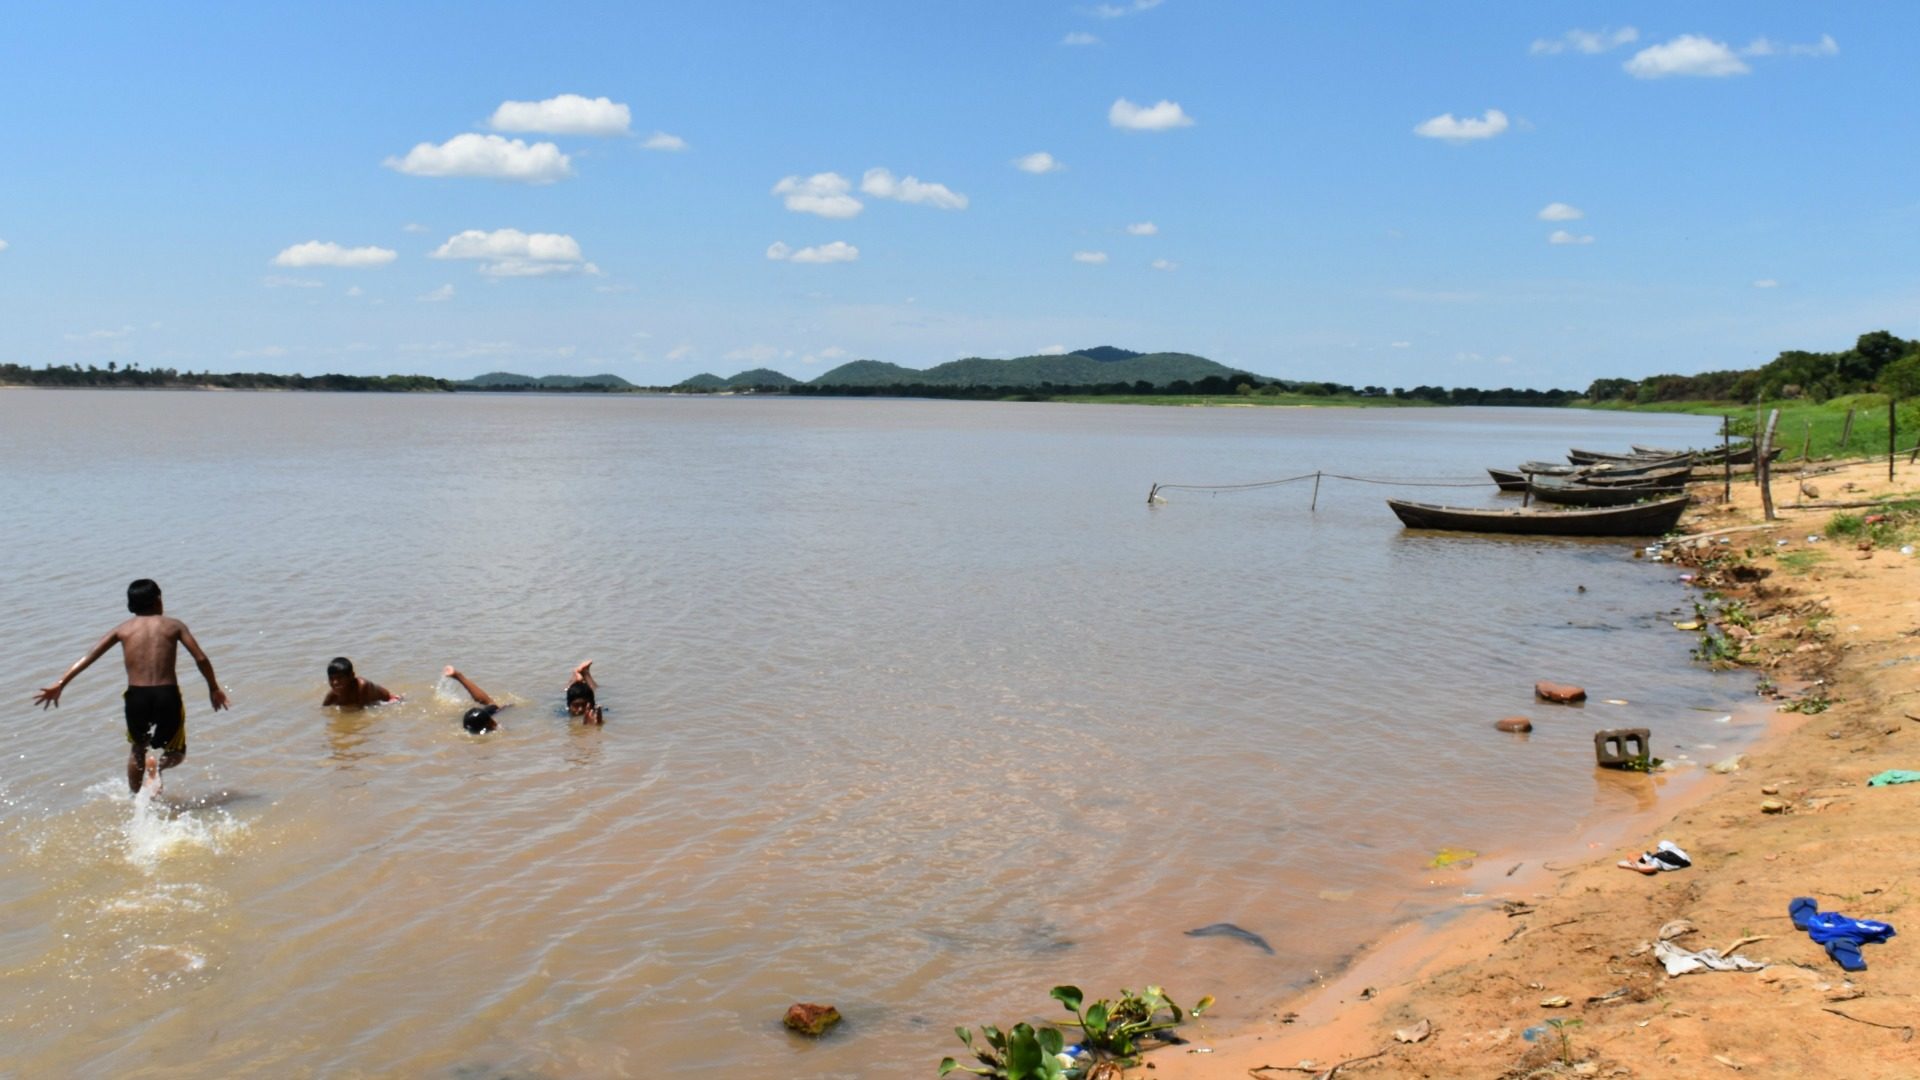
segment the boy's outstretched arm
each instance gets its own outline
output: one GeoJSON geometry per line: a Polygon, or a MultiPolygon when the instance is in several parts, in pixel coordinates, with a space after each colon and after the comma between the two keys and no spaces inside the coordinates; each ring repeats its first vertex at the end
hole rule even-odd
{"type": "Polygon", "coordinates": [[[449,665],[444,670],[443,675],[459,682],[477,704],[485,706],[497,704],[485,691],[453,666],[449,665]]]}
{"type": "Polygon", "coordinates": [[[198,669],[208,684],[212,709],[218,711],[229,708],[230,704],[227,696],[217,681],[212,664],[189,630],[182,623],[180,637],[181,641],[195,661],[198,669]]]}
{"type": "Polygon", "coordinates": [[[68,683],[108,651],[119,639],[119,631],[117,627],[105,635],[91,650],[72,666],[54,683],[37,692],[33,701],[44,709],[58,706],[60,695],[68,683]]]}
{"type": "Polygon", "coordinates": [[[573,670],[569,685],[573,682],[584,682],[590,689],[597,690],[597,682],[593,677],[590,670],[594,661],[590,659],[582,662],[573,670]]]}

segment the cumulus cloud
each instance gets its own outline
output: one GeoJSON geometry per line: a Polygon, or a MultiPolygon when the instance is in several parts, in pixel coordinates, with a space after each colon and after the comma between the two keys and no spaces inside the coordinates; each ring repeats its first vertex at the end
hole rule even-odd
{"type": "Polygon", "coordinates": [[[1103,251],[1077,251],[1071,256],[1074,261],[1086,264],[1104,264],[1108,259],[1108,254],[1103,251]]]}
{"type": "Polygon", "coordinates": [[[426,225],[417,223],[408,223],[402,226],[403,231],[412,234],[422,234],[430,231],[426,225]]]}
{"type": "Polygon", "coordinates": [[[1043,174],[1063,170],[1066,166],[1047,151],[1038,151],[1015,159],[1013,165],[1023,171],[1034,174],[1043,174]]]}
{"type": "Polygon", "coordinates": [[[364,290],[360,286],[356,285],[348,288],[345,295],[358,298],[364,294],[364,290]]]}
{"type": "Polygon", "coordinates": [[[1412,343],[1409,341],[1395,341],[1390,343],[1390,348],[1401,349],[1411,348],[1412,343]]]}
{"type": "Polygon", "coordinates": [[[300,288],[304,289],[325,287],[322,281],[296,278],[279,275],[268,275],[262,279],[262,284],[269,288],[300,288]]]}
{"type": "Polygon", "coordinates": [[[1839,51],[1837,43],[1831,35],[1823,34],[1820,42],[1809,44],[1796,44],[1788,46],[1787,52],[1791,55],[1824,57],[1837,55],[1839,51]]]}
{"type": "Polygon", "coordinates": [[[843,241],[835,241],[827,244],[794,249],[783,242],[776,242],[767,249],[766,256],[769,260],[813,264],[822,264],[857,261],[860,249],[843,241]]]}
{"type": "Polygon", "coordinates": [[[131,325],[126,325],[118,328],[108,329],[98,329],[85,332],[63,334],[64,338],[69,341],[110,341],[126,339],[135,331],[131,325]]]}
{"type": "Polygon", "coordinates": [[[1162,0],[1131,0],[1131,3],[1100,3],[1089,9],[1089,13],[1099,18],[1108,19],[1120,18],[1159,6],[1162,0]]]}
{"type": "Polygon", "coordinates": [[[1423,137],[1458,142],[1465,142],[1492,138],[1506,131],[1510,124],[1505,113],[1497,109],[1488,109],[1481,118],[1456,118],[1452,113],[1445,113],[1422,122],[1414,128],[1415,134],[1423,137]]]}
{"type": "Polygon", "coordinates": [[[1569,221],[1584,218],[1584,211],[1565,203],[1556,201],[1548,204],[1537,213],[1538,220],[1551,221],[1569,221]]]}
{"type": "Polygon", "coordinates": [[[1593,235],[1577,235],[1563,229],[1552,232],[1547,239],[1547,243],[1555,245],[1582,245],[1594,243],[1593,235]]]}
{"type": "Polygon", "coordinates": [[[1675,76],[1718,77],[1746,74],[1751,70],[1726,44],[1701,36],[1688,34],[1677,37],[1668,42],[1643,49],[1624,63],[1624,70],[1637,78],[1656,79],[1675,76]]]}
{"type": "Polygon", "coordinates": [[[271,261],[272,265],[291,268],[320,267],[364,268],[387,265],[397,258],[397,251],[374,246],[348,248],[336,243],[315,240],[289,246],[278,253],[271,261]]]}
{"type": "Polygon", "coordinates": [[[538,184],[550,183],[573,175],[570,158],[550,142],[538,142],[531,145],[519,139],[508,139],[502,136],[469,133],[456,136],[442,144],[419,143],[403,158],[388,157],[384,166],[409,175],[436,177],[479,177],[538,184]]]}
{"type": "Polygon", "coordinates": [[[1100,39],[1091,33],[1083,32],[1069,32],[1062,40],[1062,45],[1073,46],[1088,46],[1098,44],[1100,39]]]}
{"type": "Polygon", "coordinates": [[[876,198],[890,199],[911,204],[922,204],[949,210],[965,210],[969,202],[967,196],[952,191],[942,184],[921,181],[912,176],[897,178],[886,168],[876,167],[866,171],[861,182],[861,192],[876,198]]]}
{"type": "Polygon", "coordinates": [[[1156,224],[1150,221],[1130,224],[1126,226],[1126,232],[1135,236],[1149,236],[1156,235],[1159,231],[1156,224]]]}
{"type": "Polygon", "coordinates": [[[1056,344],[1044,347],[1036,351],[1034,355],[1049,356],[1067,355],[1068,349],[1063,345],[1056,344]]]}
{"type": "Polygon", "coordinates": [[[752,345],[734,349],[723,354],[722,359],[730,361],[764,364],[780,358],[782,354],[779,348],[763,343],[757,343],[752,345]]]}
{"type": "Polygon", "coordinates": [[[672,152],[685,151],[688,147],[687,142],[681,137],[657,130],[642,143],[643,148],[650,150],[672,152]]]}
{"type": "Polygon", "coordinates": [[[1177,269],[1178,263],[1165,258],[1156,258],[1150,264],[1151,268],[1160,271],[1171,271],[1177,269]]]}
{"type": "Polygon", "coordinates": [[[1151,106],[1141,106],[1121,97],[1114,102],[1109,111],[1110,126],[1126,130],[1143,131],[1160,131],[1192,126],[1195,122],[1178,103],[1164,99],[1151,106]]]}
{"type": "Polygon", "coordinates": [[[694,355],[696,350],[689,344],[682,344],[669,351],[666,355],[666,359],[670,361],[678,361],[686,359],[694,355]]]}
{"type": "Polygon", "coordinates": [[[245,360],[277,358],[286,356],[289,350],[285,346],[275,345],[269,345],[262,348],[234,350],[229,357],[234,360],[245,360]]]}
{"type": "Polygon", "coordinates": [[[815,214],[823,217],[841,219],[855,217],[863,208],[863,204],[848,193],[852,185],[847,179],[832,171],[805,177],[795,175],[785,177],[773,187],[771,193],[784,198],[784,204],[789,211],[815,214]]]}
{"type": "Polygon", "coordinates": [[[577,94],[566,93],[540,101],[505,101],[495,110],[488,124],[495,131],[604,136],[629,134],[630,110],[627,105],[616,103],[605,97],[590,99],[577,94]]]}
{"type": "Polygon", "coordinates": [[[1574,29],[1555,39],[1536,39],[1528,50],[1534,55],[1555,55],[1571,49],[1585,54],[1598,54],[1637,41],[1640,35],[1635,28],[1628,26],[1617,30],[1606,28],[1596,31],[1574,29]]]}
{"type": "Polygon", "coordinates": [[[427,293],[419,295],[416,299],[421,302],[439,302],[451,299],[455,294],[455,287],[449,282],[427,293]]]}
{"type": "Polygon", "coordinates": [[[450,238],[429,255],[433,259],[478,260],[480,273],[494,277],[522,277],[574,272],[598,274],[598,268],[584,259],[578,242],[568,234],[525,233],[519,229],[506,228],[490,231],[466,230],[450,238]]]}
{"type": "Polygon", "coordinates": [[[0,252],[6,251],[10,246],[4,239],[0,239],[0,252]]]}
{"type": "Polygon", "coordinates": [[[1779,283],[1776,279],[1766,278],[1752,281],[1752,287],[1760,289],[1770,289],[1778,287],[1779,283]]]}

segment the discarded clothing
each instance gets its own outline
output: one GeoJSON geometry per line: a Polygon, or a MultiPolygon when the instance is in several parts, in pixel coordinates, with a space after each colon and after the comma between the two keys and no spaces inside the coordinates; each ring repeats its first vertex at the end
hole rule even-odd
{"type": "Polygon", "coordinates": [[[1661,840],[1655,850],[1642,853],[1637,860],[1619,862],[1620,867],[1651,873],[1684,869],[1691,866],[1691,860],[1687,853],[1669,840],[1661,840]]]}
{"type": "Polygon", "coordinates": [[[1703,971],[1758,971],[1768,966],[1737,954],[1723,958],[1716,949],[1690,951],[1669,941],[1660,941],[1653,946],[1654,955],[1664,966],[1670,977],[1703,971]]]}
{"type": "Polygon", "coordinates": [[[1897,769],[1889,769],[1875,776],[1868,780],[1868,786],[1885,786],[1916,782],[1920,782],[1920,771],[1897,769]]]}
{"type": "Polygon", "coordinates": [[[1825,948],[1829,956],[1846,971],[1861,971],[1867,968],[1859,950],[1859,945],[1883,942],[1896,934],[1894,927],[1882,921],[1854,919],[1836,912],[1819,912],[1815,901],[1805,896],[1790,901],[1789,914],[1796,927],[1807,931],[1811,939],[1825,948]]]}

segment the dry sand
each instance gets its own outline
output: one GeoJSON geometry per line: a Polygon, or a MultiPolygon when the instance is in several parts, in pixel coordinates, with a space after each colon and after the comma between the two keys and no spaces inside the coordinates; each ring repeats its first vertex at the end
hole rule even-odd
{"type": "MultiPolygon", "coordinates": [[[[1720,551],[1753,549],[1761,580],[1717,585],[1730,596],[1742,596],[1757,619],[1749,653],[1790,699],[1831,697],[1831,708],[1812,714],[1776,710],[1742,767],[1666,799],[1597,851],[1591,835],[1533,876],[1494,877],[1482,898],[1443,928],[1405,927],[1365,951],[1348,970],[1267,1016],[1214,1015],[1185,1028],[1190,1044],[1157,1051],[1133,1075],[1200,1080],[1325,1076],[1380,1077],[1920,1077],[1920,964],[1920,927],[1906,908],[1920,882],[1920,784],[1868,789],[1866,779],[1887,768],[1920,768],[1920,561],[1884,547],[1867,555],[1846,542],[1807,543],[1837,510],[1798,509],[1800,477],[1782,472],[1773,483],[1781,519],[1775,526],[1730,532],[1720,551]],[[1870,970],[1849,976],[1787,918],[1788,901],[1803,894],[1850,916],[1888,920],[1906,935],[1861,949],[1870,970]],[[1690,949],[1722,948],[1746,938],[1738,953],[1772,965],[1758,973],[1705,973],[1668,977],[1647,949],[1664,925],[1683,918],[1697,929],[1676,939],[1690,949]],[[1674,839],[1694,857],[1692,868],[1648,877],[1615,866],[1663,839],[1674,839]],[[1551,1019],[1567,1020],[1568,1061],[1552,1031],[1530,1043],[1522,1033],[1551,1019]],[[1417,1042],[1398,1042],[1394,1033],[1425,1021],[1431,1032],[1417,1042]],[[1779,552],[1818,551],[1812,566],[1781,563],[1779,552]],[[1769,798],[1786,805],[1780,813],[1762,811],[1769,798]]],[[[1758,488],[1736,482],[1732,506],[1718,506],[1719,485],[1699,485],[1687,531],[1704,534],[1760,523],[1758,488]]],[[[1829,502],[1920,490],[1913,469],[1889,485],[1884,460],[1808,479],[1829,502]]]]}

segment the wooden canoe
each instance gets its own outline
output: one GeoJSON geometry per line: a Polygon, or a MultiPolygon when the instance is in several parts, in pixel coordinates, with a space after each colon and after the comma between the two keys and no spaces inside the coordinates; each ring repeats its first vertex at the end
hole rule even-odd
{"type": "Polygon", "coordinates": [[[1526,474],[1520,471],[1488,468],[1487,471],[1501,491],[1514,492],[1525,492],[1528,486],[1526,474]]]}
{"type": "Polygon", "coordinates": [[[1693,459],[1693,454],[1667,455],[1653,455],[1633,453],[1619,454],[1570,448],[1566,455],[1569,461],[1577,465],[1608,464],[1630,466],[1657,466],[1690,465],[1693,459]]]}
{"type": "Polygon", "coordinates": [[[1532,499],[1539,502],[1560,505],[1592,508],[1625,506],[1679,494],[1683,489],[1682,485],[1674,484],[1663,487],[1595,486],[1553,478],[1534,478],[1529,488],[1532,499]]]}
{"type": "Polygon", "coordinates": [[[1680,496],[1623,507],[1550,511],[1527,509],[1484,509],[1452,507],[1388,499],[1388,505],[1407,528],[1490,533],[1590,537],[1624,537],[1659,536],[1672,530],[1690,501],[1688,496],[1680,496]]]}

